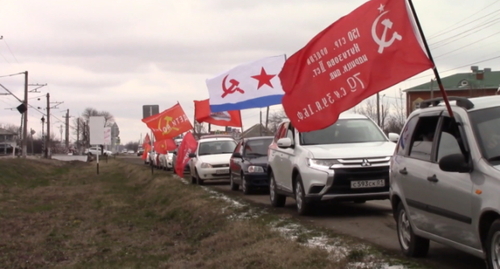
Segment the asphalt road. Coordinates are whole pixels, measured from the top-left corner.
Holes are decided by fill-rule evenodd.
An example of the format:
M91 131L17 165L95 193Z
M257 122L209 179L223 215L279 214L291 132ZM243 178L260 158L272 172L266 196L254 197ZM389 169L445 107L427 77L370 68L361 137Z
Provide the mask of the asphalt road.
M369 201L363 204L345 203L322 205L317 208L312 216L299 216L296 211L295 200L288 197L284 208L273 208L277 214L282 214L292 216L299 220L311 223L320 227L330 229L337 233L347 235L358 238L381 247L389 251L397 254L401 253L397 237L395 221L392 214L392 210L388 200L374 201ZM419 262L424 262L436 268L451 269L486 269L484 261L476 257L443 245L437 243L431 242L429 253L425 259L419 259ZM216 182L206 182L206 186L217 190L230 196L238 197L249 201L256 205L271 208L269 201L269 195L265 190L257 191L250 195L245 195L240 191L231 191L227 181L220 181ZM120 156L133 164L143 165L146 170L151 168L145 165L138 156ZM155 169L152 173L172 173Z

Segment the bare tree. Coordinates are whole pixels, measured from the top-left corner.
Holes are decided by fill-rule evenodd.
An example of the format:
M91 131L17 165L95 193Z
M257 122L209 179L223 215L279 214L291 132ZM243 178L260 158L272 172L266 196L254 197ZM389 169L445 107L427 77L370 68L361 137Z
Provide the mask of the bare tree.
M277 111L269 113L269 119L268 117L267 127L271 132L275 132L282 121L288 118L285 112L282 109Z
M89 129L89 125L88 125L90 117L97 116L103 116L105 120L104 127L111 127L114 122L114 117L110 112L106 111L99 111L94 108L89 107L84 110L81 117L74 118L74 125L76 125L75 133L78 138L78 147L88 147L90 142Z
M390 113L389 118L387 124L386 126L385 124L385 130L388 134L388 132L400 133L405 123L406 119L406 107L404 99L402 97L402 93L400 89L399 96L400 97L396 97L396 102L392 104L391 115Z
M354 107L351 111L354 113L364 115L369 118L371 118L374 122L378 123L377 114L377 103L371 98L367 98L364 103L361 103ZM380 101L380 125L381 127L385 126L389 113L390 107L387 101L382 98L382 101Z

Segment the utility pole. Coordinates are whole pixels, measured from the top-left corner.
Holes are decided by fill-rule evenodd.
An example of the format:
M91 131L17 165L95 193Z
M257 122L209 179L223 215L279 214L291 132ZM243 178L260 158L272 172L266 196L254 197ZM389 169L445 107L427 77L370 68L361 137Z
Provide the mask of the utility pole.
M80 125L80 118L77 118L77 132L76 145L76 149L78 153L79 151L80 146L79 143Z
M46 141L45 146L46 144L45 153L45 158L49 158L50 154L50 94L48 93L46 94L47 102L47 130Z
M65 145L68 150L69 148L69 117L70 119L69 113L69 109L67 109L67 111L65 121Z
M262 136L262 111L260 108L260 125L259 126L260 136Z
M377 91L376 97L377 113L377 123L380 128L380 99L379 94Z
M266 130L268 127L269 113L270 108L271 107L267 106L266 115L266 119L265 124Z
M27 152L27 139L28 133L27 129L28 115L28 71L25 71L25 76L24 95L24 103L26 110L24 113L24 117L23 122L24 122L23 129L23 137L22 156L24 158L26 158Z
M62 140L63 127L62 123L59 128L60 130L60 140L62 144L63 138Z

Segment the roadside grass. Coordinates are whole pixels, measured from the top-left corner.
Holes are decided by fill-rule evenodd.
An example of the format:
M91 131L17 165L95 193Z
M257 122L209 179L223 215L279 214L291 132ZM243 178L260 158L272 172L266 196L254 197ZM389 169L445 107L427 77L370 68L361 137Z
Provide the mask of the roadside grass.
M427 268L379 251L371 247L361 246L359 242L320 230L313 230L304 226L292 231L292 235L284 233L289 227L298 225L293 220L274 215L242 202L232 203L223 197L198 186L188 184L165 173L152 174L144 167L113 159L101 165L99 176L93 163L71 162L66 163L53 160L1 159L0 167L0 268L385 268L380 264L404 264L406 268ZM326 242L334 248L343 249L345 254L337 257L324 247L312 247L309 243L325 236ZM348 248L341 246L339 242L348 244Z

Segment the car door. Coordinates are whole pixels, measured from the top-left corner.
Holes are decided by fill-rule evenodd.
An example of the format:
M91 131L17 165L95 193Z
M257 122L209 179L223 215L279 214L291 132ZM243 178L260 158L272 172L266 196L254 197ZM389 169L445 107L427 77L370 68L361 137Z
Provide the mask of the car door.
M200 145L202 143L198 143L197 147L194 153L195 153L196 156L189 159L189 167L191 175L196 175L195 171L196 165L198 158L199 151Z
M240 182L241 178L241 168L243 160L241 157L235 157L231 156L230 161L230 173L232 174L233 178L236 182ZM233 153L240 153L242 157L243 155L243 150L242 150L244 146L244 140L241 140L237 145Z
M291 189L287 185L287 180L284 166L285 150L277 146L277 141L282 138L286 137L286 133L288 128L289 123L284 121L280 126L276 135L274 141L270 147L271 148L270 157L270 163L276 182L278 189L284 189L290 191Z
M434 143L425 139L428 133L433 133L435 134L441 111L423 113L411 119L409 128L413 128L413 130L404 130L409 133L403 135L403 140L406 143L405 148L404 157L396 157L398 165L397 170L398 182L400 189L403 193L404 201L412 222L418 229L428 231L432 230L432 224L427 207L431 195L429 192L430 183L427 179L432 159L432 155L434 148Z
M295 143L295 130L292 125L293 124L288 124L285 137L290 138L292 142L292 147L281 149L282 158L281 165L281 175L284 180L283 187L288 191L293 191L293 187L292 172L294 167L295 155L295 151L294 147Z
M427 191L428 195L427 202L429 214L432 218L433 225L429 227L429 231L439 236L470 246L477 248L481 247L480 243L476 239L475 232L472 223L472 206L473 184L470 173L445 172L440 169L438 163L441 158L450 154L462 154L459 144L460 133L457 125L454 120L447 116L442 116L440 122L440 127L438 131L436 156L431 164L427 174L428 186Z

